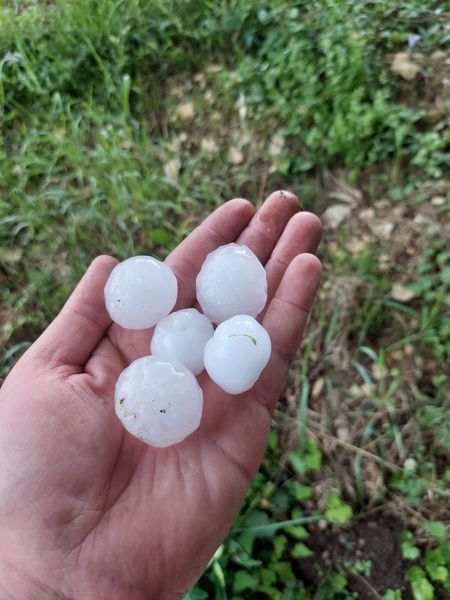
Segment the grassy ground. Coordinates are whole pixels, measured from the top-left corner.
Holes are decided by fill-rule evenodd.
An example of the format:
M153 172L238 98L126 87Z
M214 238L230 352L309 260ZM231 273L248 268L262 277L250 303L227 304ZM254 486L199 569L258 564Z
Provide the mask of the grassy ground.
M258 204L272 189L285 186L298 194L306 208L324 216L325 238L320 251L325 267L324 283L306 336L275 417L266 457L234 528L189 598L361 599L446 598L450 592L449 496L450 366L450 103L450 2L389 0L235 1L62 0L0 2L0 13L0 378L55 314L90 260L100 252L123 258L142 251L163 257L210 210L232 196L246 196Z

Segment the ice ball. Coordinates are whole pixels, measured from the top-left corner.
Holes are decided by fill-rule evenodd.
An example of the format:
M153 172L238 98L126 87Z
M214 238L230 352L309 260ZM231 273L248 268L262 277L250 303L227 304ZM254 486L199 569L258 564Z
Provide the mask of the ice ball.
M176 360L169 361L152 356L146 356L133 361L120 375L115 388L115 407L117 415L128 432L154 447L166 447L181 442L198 428L201 420L203 404L203 393L196 379L190 371Z
M250 315L237 315L221 323L215 331L214 336L206 343L204 358L205 367L211 379L225 391L231 394L240 394L252 388L258 379L262 371L267 364L271 354L271 342L268 332Z
M161 320L156 326L151 343L151 353L163 359L177 360L191 371L194 375L198 375L204 368L204 348L208 340L212 337L214 330L209 318L195 309L190 308L173 312Z
M107 310L112 320L127 329L146 329L153 326L170 312L175 304L177 297L178 286L176 277L168 265L150 256L135 256L120 263L114 268L109 277L105 287L105 301Z
M267 300L267 281L265 269L252 251L246 246L232 243L220 247L208 255L201 268L196 281L197 298L205 314L215 323L219 323L236 315L246 314L256 317L263 309Z

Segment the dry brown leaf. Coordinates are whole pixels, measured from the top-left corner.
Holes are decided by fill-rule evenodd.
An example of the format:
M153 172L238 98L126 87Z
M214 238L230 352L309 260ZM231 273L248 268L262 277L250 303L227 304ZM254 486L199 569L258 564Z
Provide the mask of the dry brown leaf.
M324 224L333 230L337 229L350 215L351 211L351 207L347 205L339 204L328 207L322 215L322 220Z
M201 149L207 152L215 152L217 149L217 144L215 140L211 136L207 136L201 140Z
M319 397L324 387L324 379L323 377L319 377L314 383L312 387L311 395L313 399L315 399Z
M396 301L404 303L408 302L417 296L417 293L401 284L393 284L391 292L391 297Z
M410 57L409 53L405 52L395 53L391 68L392 72L396 73L404 79L408 81L414 80L418 73L420 68Z
M242 152L238 149L234 147L230 147L228 153L228 158L230 163L236 165L237 165L241 164L244 160L244 156Z
M164 164L163 169L165 176L172 181L177 181L179 173L181 166L181 161L177 156Z
M181 104L177 107L176 111L175 111L177 116L182 120L185 121L191 120L195 117L195 112L193 103L189 101Z

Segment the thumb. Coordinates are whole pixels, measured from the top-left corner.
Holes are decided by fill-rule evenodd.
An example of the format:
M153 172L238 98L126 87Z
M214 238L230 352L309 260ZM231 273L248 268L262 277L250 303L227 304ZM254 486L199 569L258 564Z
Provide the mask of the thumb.
M31 348L29 352L38 358L52 365L69 365L82 367L87 361L111 324L111 320L105 308L104 295L104 286L112 270L117 263L115 258L108 256L99 256L94 260L58 315Z

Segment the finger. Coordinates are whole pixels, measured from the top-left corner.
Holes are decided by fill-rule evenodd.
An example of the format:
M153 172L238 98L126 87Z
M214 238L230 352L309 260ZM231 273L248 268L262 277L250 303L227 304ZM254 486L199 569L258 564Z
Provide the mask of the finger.
M303 254L293 259L286 272L264 318L263 324L272 339L272 353L270 361L254 388L242 395L229 396L210 380L206 372L201 374L199 381L208 400L205 404L200 430L205 434L213 437L230 455L240 459L243 464L257 465L266 440L269 416L278 400L283 382L292 359L299 345L307 319L319 282L322 268L319 260L311 254Z
M166 260L176 274L178 282L178 297L174 310L191 306L195 299L195 281L202 264L209 253L220 246L234 241L249 222L256 211L251 203L242 199L235 199L226 203L216 210L207 218L172 252ZM112 342L121 352L127 363L150 352L150 342L153 330L137 331L125 330L114 324L110 328L108 335Z
M104 286L112 270L117 263L115 259L109 256L99 256L94 260L55 320L48 327L32 347L31 351L35 356L55 365L69 365L82 368L104 335L111 322L105 307L104 296Z
M301 208L298 198L290 192L286 191L278 191L271 194L256 213L246 229L242 233L237 240L237 244L242 244L248 246L256 255L264 265L269 257L290 218Z
M311 254L301 254L293 260L287 269L266 313L262 324L268 332L272 343L272 352L270 361L261 376L255 389L256 395L259 399L270 411L274 409L290 364L299 346L318 287L322 271L322 267L318 258Z
M275 293L289 264L298 255L304 253L314 253L316 250L322 235L322 226L319 218L314 214L307 212L302 212L293 216L288 223L269 260L266 265L266 269L268 285L268 296L267 307Z

